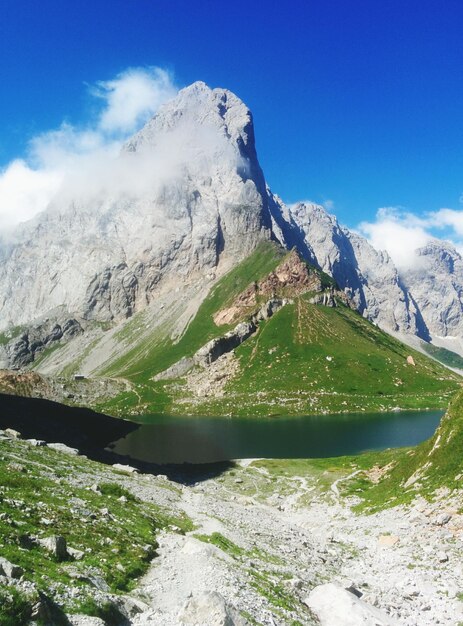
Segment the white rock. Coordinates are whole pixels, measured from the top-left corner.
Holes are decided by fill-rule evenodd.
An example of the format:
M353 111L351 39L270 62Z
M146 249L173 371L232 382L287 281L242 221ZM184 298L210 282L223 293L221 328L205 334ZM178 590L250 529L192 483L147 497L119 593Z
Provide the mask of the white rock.
M37 540L38 544L44 548L53 555L59 559L62 560L66 558L68 554L66 541L64 537L58 535L52 536L46 538L42 538Z
M238 612L227 604L222 596L216 592L201 592L188 599L178 616L180 624L196 626L247 626L247 621L240 616Z
M21 438L21 434L20 432L16 430L11 428L8 428L3 431L4 433L8 438L17 439Z
M68 547L67 550L68 554L72 557L77 560L81 560L85 555L85 552L78 549L72 547Z
M72 626L105 626L105 622L101 619L97 617L93 617L85 615L80 615L77 614L73 615L68 615L67 618L69 622Z
M129 465L119 464L113 464L112 467L117 470L125 473L130 474L138 473L137 469Z
M61 443L50 443L49 442L48 447L57 451L74 456L79 454L79 450L75 448L70 447L65 444Z
M3 575L9 578L19 578L23 575L23 570L20 566L13 564L5 558L0 557L0 575Z
M367 604L353 594L339 586L333 583L327 583L314 588L304 602L316 615L320 621L321 626L392 626L397 623L381 611Z

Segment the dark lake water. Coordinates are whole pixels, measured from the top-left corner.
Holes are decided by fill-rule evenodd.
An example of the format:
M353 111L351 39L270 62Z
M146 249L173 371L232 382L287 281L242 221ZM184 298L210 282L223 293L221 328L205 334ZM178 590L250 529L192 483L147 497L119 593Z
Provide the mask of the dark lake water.
M354 454L364 451L414 445L432 436L444 411L415 411L407 412L366 414L350 414L296 417L250 418L145 416L139 428L111 446L114 451L138 460L162 464L173 463L207 463L246 458L314 458Z

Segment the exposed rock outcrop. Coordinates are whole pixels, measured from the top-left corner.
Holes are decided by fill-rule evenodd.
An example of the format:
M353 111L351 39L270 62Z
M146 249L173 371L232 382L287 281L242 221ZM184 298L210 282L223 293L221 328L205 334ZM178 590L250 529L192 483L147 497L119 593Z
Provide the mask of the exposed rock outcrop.
M0 366L5 367L10 366L13 370L31 364L37 355L44 350L53 346L58 342L65 343L74 337L83 333L83 328L77 320L73 319L69 319L59 323L52 319L49 319L39 324L28 328L18 336L12 339L4 346L0 354Z
M241 322L232 330L220 337L211 340L197 351L193 358L193 362L204 367L215 361L224 354L233 350L255 333L260 322L265 320L271 317L289 301L286 300L272 299L268 301L252 316L250 320Z
M64 343L76 336L83 333L83 329L80 323L75 319L69 319L59 324L53 320L48 320L38 325L30 327L23 332L16 338L12 339L4 348L4 352L7 364L14 368L23 367L33 362L37 354L59 342Z
M13 325L28 324L58 307L63 307L73 316L98 320L123 319L146 306L169 278L181 286L185 281L200 280L219 264L235 263L246 257L261 240L270 238L269 198L255 148L254 132L251 111L235 95L224 89L212 89L199 81L180 91L175 99L163 105L155 117L127 143L119 158L116 170L134 171L132 186L95 192L90 188L71 198L62 194L56 197L47 211L16 230L13 243L0 253L0 329Z
M334 278L339 287L345 292L360 312L386 330L415 334L419 333L423 338L427 338L426 328L420 328L419 319L414 302L402 283L396 268L387 253L375 250L364 238L339 225L335 217L328 214L324 208L315 204L303 203L287 206L280 202L276 202L273 208L274 231L285 246L295 246L306 259Z
M323 283L320 273L306 264L296 250L292 250L276 269L260 281L252 283L240 294L235 298L230 306L217 312L214 316L214 321L218 326L232 323L253 311L264 298L276 299L274 297L285 298L294 297L310 291L322 291Z

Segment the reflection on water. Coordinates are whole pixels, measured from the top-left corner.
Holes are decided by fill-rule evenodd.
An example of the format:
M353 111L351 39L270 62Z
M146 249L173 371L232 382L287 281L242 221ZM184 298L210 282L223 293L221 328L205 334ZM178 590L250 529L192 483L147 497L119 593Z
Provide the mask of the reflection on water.
M149 416L143 418L144 424L116 443L113 451L139 460L162 464L169 463L206 463L243 458L297 458L326 457L353 454L367 450L377 450L393 447L414 445L432 436L444 411L417 411L399 413L353 414L295 417L287 418L232 418Z

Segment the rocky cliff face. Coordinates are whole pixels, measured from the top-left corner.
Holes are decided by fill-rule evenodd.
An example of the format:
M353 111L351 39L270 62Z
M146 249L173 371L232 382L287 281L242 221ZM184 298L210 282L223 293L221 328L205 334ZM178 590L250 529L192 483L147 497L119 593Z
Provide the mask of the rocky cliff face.
M455 248L445 241L435 240L426 246L415 251L416 261L409 270L398 270L386 252L374 249L365 238L339 225L335 217L328 214L323 207L308 203L298 203L292 206L286 206L277 200L272 207L274 230L281 242L288 246L296 246L306 258L334 278L355 304L360 312L386 330L415 335L426 341L439 337L461 337L463 333L463 260Z
M296 246L307 259L335 279L340 288L344 290L360 312L386 330L416 334L422 332L425 336L426 330L422 325L415 304L403 284L394 265L386 252L377 251L362 237L339 225L335 217L327 213L323 207L308 203L298 203L292 206L286 206L280 202L276 202L272 213L275 231L283 245Z
M45 213L18 228L11 243L0 249L0 330L14 326L37 326L76 318L84 328L86 321L122 321L150 304L155 310L159 297L178 288L179 294L186 285L203 284L243 259L264 239L275 238L288 248L296 247L305 259L332 276L360 312L387 331L416 335L428 341L433 336L462 335L463 260L454 249L437 241L418 251L418 262L413 270L400 274L387 254L374 249L364 238L339 225L322 207L308 203L287 206L267 188L257 157L251 111L234 94L224 89L211 89L200 81L182 90L124 146L119 156L99 180L62 190ZM4 354L20 354L21 345L1 349ZM30 363L33 353L24 358Z
M412 294L426 326L433 337L461 337L463 332L463 260L459 253L448 243L436 240L421 248L416 251L416 262L412 268L402 273L403 282Z
M120 181L109 188L86 189L72 197L63 193L44 214L17 230L15 244L3 252L0 276L0 328L28 323L60 307L85 319L111 320L125 318L151 301L158 291L215 271L220 261L235 262L245 257L261 239L270 237L267 191L255 150L253 125L250 111L235 95L224 89L212 90L203 83L196 83L178 93L176 98L163 106L159 112L124 148L110 174L124 173Z

